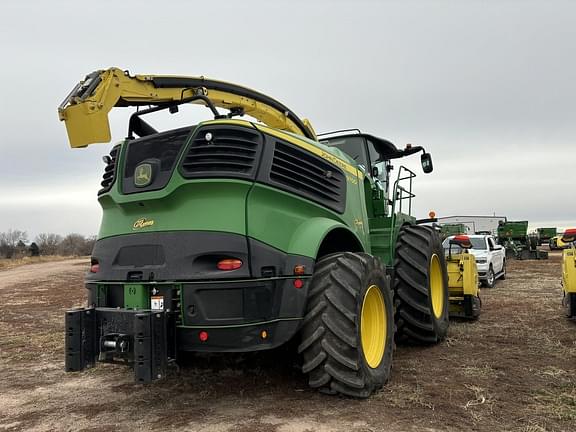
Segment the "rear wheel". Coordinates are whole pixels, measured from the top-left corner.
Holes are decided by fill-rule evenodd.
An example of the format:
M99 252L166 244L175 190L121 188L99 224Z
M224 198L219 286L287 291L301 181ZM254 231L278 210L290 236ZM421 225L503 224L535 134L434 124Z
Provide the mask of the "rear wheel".
M379 259L366 254L354 253L339 253L324 258L318 261L309 289L307 312L304 319L301 343L298 350L303 355L303 372L309 375L309 385L326 393L365 398L383 385L390 376L394 343L394 322L393 297L385 270Z
M397 333L397 340L410 340L421 343L435 343L445 338L448 328L449 306L448 280L443 248L437 233L432 227L415 225L402 228L399 234L396 247L395 272L395 294Z

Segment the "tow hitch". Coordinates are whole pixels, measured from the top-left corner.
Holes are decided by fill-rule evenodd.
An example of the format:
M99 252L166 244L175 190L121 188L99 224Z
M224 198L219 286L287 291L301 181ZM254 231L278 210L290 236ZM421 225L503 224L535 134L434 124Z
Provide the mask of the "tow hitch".
M65 323L66 330L65 351L65 368L67 372L78 371L95 366L97 361L109 363L123 363L134 366L134 377L136 382L147 383L164 377L169 362L174 355L173 332L169 324L170 318L165 311L137 310L102 308L84 308L66 312Z

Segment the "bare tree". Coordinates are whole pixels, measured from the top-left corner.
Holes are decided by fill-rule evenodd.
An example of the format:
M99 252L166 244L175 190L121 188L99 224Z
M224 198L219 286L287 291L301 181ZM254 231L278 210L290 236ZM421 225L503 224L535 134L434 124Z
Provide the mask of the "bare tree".
M73 233L65 236L58 246L57 250L60 255L74 255L78 256L83 255L88 255L91 253L93 244L93 239L91 238L86 239L85 237L79 234Z
M12 258L16 253L19 249L19 243L21 247L27 242L28 238L26 231L16 230L11 229L6 232L0 233L0 255L8 258Z
M86 237L85 242L84 251L83 255L91 255L95 244L97 239L97 236L93 235L93 236Z
M58 245L62 242L62 237L59 235L51 233L42 233L37 235L35 241L39 248L41 255L56 255L58 249Z

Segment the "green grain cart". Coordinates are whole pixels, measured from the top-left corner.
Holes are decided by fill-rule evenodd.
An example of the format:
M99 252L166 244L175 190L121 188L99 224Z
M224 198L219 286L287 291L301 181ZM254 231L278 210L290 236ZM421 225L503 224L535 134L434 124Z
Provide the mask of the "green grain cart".
M557 235L557 229L558 228L555 227L551 228L537 228L537 231L539 240L539 244L544 244L542 243L548 244L551 238Z
M507 257L512 257L520 260L531 259L547 259L549 254L545 251L540 251L537 247L539 242L537 235L528 235L528 221L507 221L505 222L500 222L498 228L498 242L506 248L506 253Z
M140 106L130 118L128 136L104 158L106 166L98 198L104 214L86 280L88 307L66 312L66 371L80 371L100 361L132 363L137 383L163 378L170 364L177 361L181 352L243 352L273 349L297 337L303 372L308 375L310 386L327 393L366 397L385 383L390 375L394 340L432 344L444 338L448 327L448 288L444 254L436 230L411 216L413 171L401 166L395 179L391 175L393 161L420 152L424 172L432 172L431 156L418 146L399 149L387 140L348 130L318 139L309 123L269 96L233 84L201 78L128 74L115 68L92 73L74 89L59 108L60 119L65 121L72 148L110 140L108 113L113 107ZM215 119L160 133L142 118L161 109L175 114L182 103L206 105ZM240 119L245 113L259 122Z

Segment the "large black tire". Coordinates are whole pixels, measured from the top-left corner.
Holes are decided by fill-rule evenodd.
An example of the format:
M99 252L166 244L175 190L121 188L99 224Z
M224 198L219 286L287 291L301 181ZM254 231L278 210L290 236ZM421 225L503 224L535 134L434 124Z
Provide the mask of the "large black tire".
M303 372L309 375L309 385L325 393L338 394L361 398L366 398L386 383L390 376L394 344L394 320L393 297L383 264L376 258L366 254L345 252L331 255L318 261L309 288L307 309L301 334L302 338L298 350L303 355ZM366 298L377 298L379 292L383 301L381 323L386 325L384 331L377 340L384 342L376 356L378 362L364 352L364 343L362 339L363 325L362 321L364 304L372 305ZM379 335L365 331L365 337Z
M394 289L396 310L397 340L401 342L412 342L428 344L436 343L444 339L447 333L449 324L449 302L448 279L444 253L438 234L432 227L416 225L403 227L399 234L396 248ZM431 277L431 267L434 267L434 276Z

